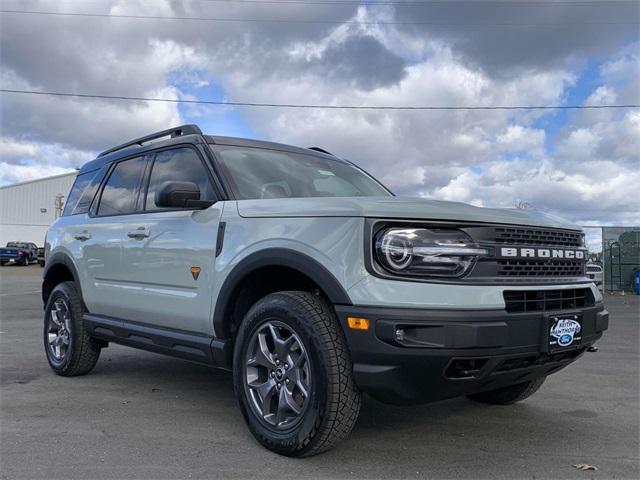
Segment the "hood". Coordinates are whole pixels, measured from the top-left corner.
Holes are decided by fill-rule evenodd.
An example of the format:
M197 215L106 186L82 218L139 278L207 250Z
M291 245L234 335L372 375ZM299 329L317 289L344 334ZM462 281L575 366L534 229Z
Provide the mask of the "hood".
M538 226L580 230L580 227L560 218L533 210L504 209L477 207L464 203L405 197L315 197L313 198L294 198L243 200L237 202L238 212L241 217L365 217L391 219L434 220L444 220Z

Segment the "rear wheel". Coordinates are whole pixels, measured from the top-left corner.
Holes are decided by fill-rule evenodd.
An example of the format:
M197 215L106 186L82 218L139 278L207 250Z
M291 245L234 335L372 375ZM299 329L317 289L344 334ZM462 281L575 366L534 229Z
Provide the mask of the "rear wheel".
M468 396L471 400L483 403L499 405L509 405L523 400L534 394L542 385L547 377L541 377L531 381L510 386L495 390L473 394Z
M82 317L83 311L82 300L73 282L68 281L58 284L51 293L45 309L44 328L44 346L48 362L55 373L62 376L74 376L86 374L93 369L99 357L100 347L88 334L85 329Z
M234 387L241 410L251 432L262 445L277 453L289 456L311 456L329 449L349 434L356 422L360 407L360 395L352 378L352 365L343 333L330 306L316 295L305 292L281 292L269 295L254 305L245 317L239 330L234 353Z

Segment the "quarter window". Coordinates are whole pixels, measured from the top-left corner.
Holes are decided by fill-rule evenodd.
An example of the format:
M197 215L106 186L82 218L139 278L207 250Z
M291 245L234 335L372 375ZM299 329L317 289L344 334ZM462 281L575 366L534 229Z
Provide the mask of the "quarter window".
M136 196L142 175L145 161L143 156L123 161L117 164L104 187L97 212L99 216L131 213L135 207Z
M156 193L166 181L176 181L193 182L199 187L200 193L200 200L214 200L215 198L209 177L205 167L196 152L190 148L177 148L158 152L155 157L150 177L146 198L146 210L156 210L163 209L155 204L155 197Z
M71 215L88 185L91 183L92 179L96 176L97 170L91 171L77 175L66 202L64 208L62 215L65 216Z

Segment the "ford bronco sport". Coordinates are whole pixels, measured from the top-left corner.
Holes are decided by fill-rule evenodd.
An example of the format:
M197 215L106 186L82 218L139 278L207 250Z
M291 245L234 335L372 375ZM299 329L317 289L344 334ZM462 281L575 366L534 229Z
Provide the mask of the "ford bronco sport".
M106 151L80 169L62 215L48 230L42 295L45 306L44 345L50 367L61 376L85 375L96 365L101 349L113 342L232 370L235 393L247 425L260 444L283 455L308 456L327 450L349 434L358 417L362 391L388 403L409 404L465 395L475 401L506 405L532 396L548 376L575 361L601 337L609 322L600 292L586 276L584 238L579 228L532 211L480 208L459 203L396 197L362 169L319 148L301 148L260 141L203 135L197 126L187 125L140 138Z

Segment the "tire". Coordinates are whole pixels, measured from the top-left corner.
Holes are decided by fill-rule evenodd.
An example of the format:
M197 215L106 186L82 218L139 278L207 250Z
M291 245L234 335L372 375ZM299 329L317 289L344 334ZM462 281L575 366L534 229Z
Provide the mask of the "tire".
M542 385L547 377L541 377L534 380L510 386L495 390L468 395L468 398L477 402L496 405L509 405L523 400L534 394Z
M38 262L41 267L44 268L45 266L45 261L43 260L39 260Z
M68 281L59 284L54 288L47 302L45 309L43 336L45 353L50 366L56 374L67 377L87 374L93 369L100 355L100 346L89 335L85 329L82 317L83 313L83 303L74 282ZM59 350L60 355L56 355L56 348L50 343L52 334L61 341L54 340L60 349L64 348L64 354ZM64 312L61 308L55 316L58 320L58 324L53 321L52 310L56 310L60 305L65 305ZM64 333L59 330L59 324L65 324ZM66 337L66 345L64 341Z
M258 301L244 317L235 343L233 369L235 393L242 413L252 434L265 448L282 455L296 457L316 455L329 449L348 436L357 421L362 398L354 383L351 361L345 338L331 306L325 301L312 293L291 291L271 294ZM253 375L255 382L265 385L269 382L269 367L273 381L278 381L277 370L270 361L279 362L277 348L271 359L261 356L270 366L258 365L258 354L252 357L253 347L260 348L259 335L272 335L274 327L279 341L295 345L284 356L292 365L289 371L283 370L285 377L280 390L271 390L274 396L269 405L275 405L278 414L265 416L264 411L269 409L263 404L262 416L256 404L262 400L247 378ZM288 394L300 412L289 411L294 415L280 422L280 402L285 398L285 409L291 404L286 399ZM304 383L307 396L297 385ZM260 377L264 373L267 378L263 381ZM250 366L253 361L257 366Z
M0 266L4 266L8 263L5 261L1 261L0 264Z

